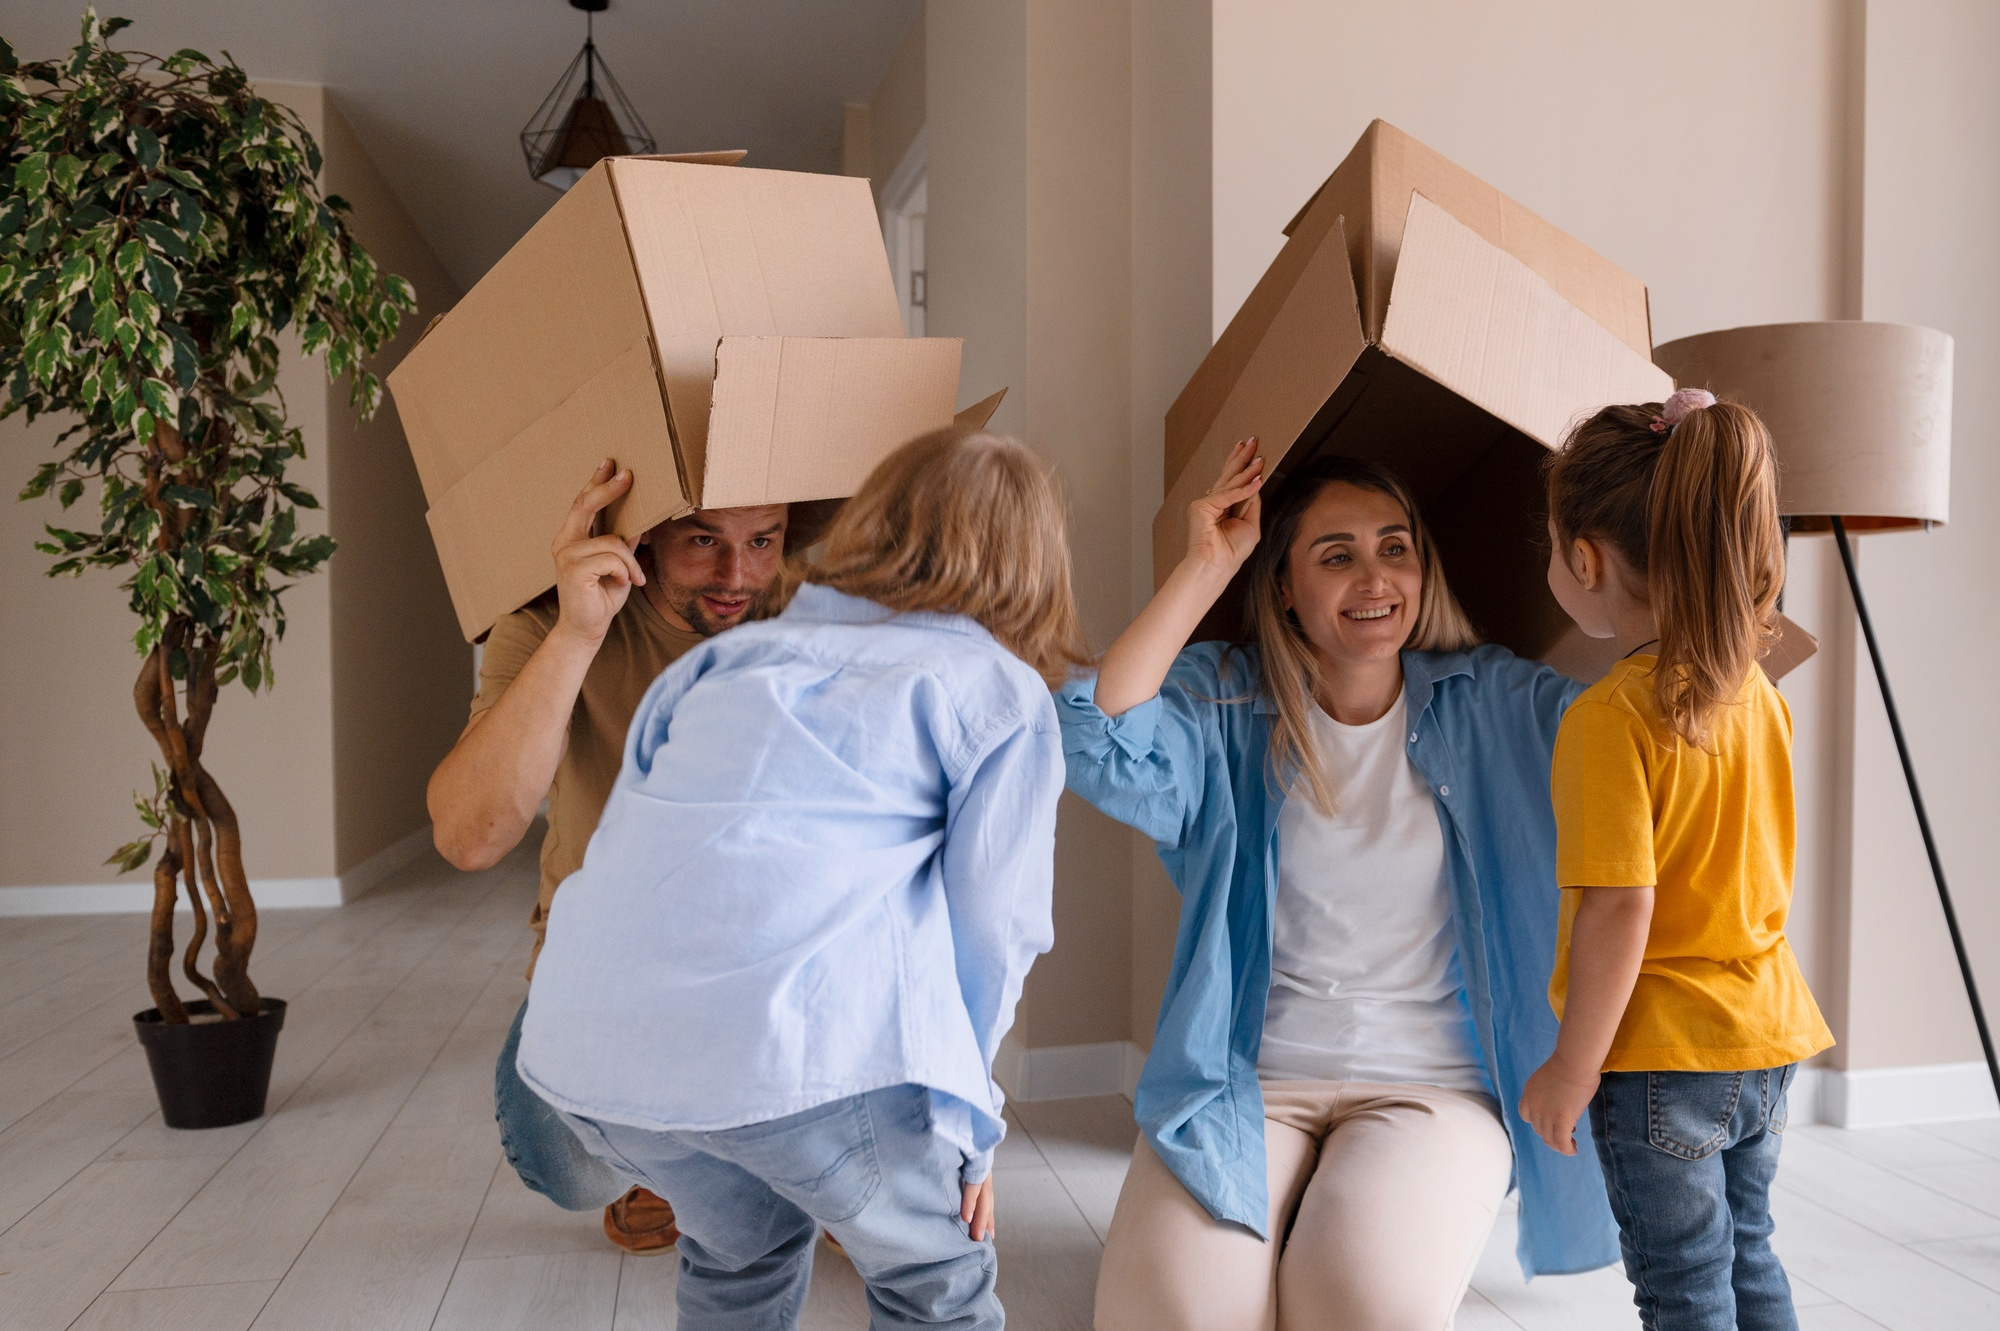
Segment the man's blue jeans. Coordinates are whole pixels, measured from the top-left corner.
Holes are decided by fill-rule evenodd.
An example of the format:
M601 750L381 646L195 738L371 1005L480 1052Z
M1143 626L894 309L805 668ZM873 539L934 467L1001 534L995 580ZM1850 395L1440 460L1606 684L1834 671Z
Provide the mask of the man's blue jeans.
M567 1210L586 1211L608 1206L633 1185L591 1155L559 1112L538 1097L518 1076L516 1062L526 1008L525 1001L514 1019L495 1067L495 1115L505 1156L526 1186Z
M873 1328L948 1327L961 1331L998 1331L1005 1319L994 1291L998 1265L990 1242L973 1242L960 1214L962 1154L933 1130L928 1090L906 1084L843 1099L785 1118L728 1130L656 1132L578 1117L569 1118L593 1154L673 1202L680 1231L677 1301L680 1331L767 1331L796 1327L810 1281L814 1242L820 1225L835 1235L865 1283Z
M1591 1106L1592 1130L1643 1328L1652 1331L1797 1331L1788 1279L1768 1240L1773 1230L1768 1194L1777 1168L1787 1111L1786 1096L1797 1065L1747 1072L1606 1072Z

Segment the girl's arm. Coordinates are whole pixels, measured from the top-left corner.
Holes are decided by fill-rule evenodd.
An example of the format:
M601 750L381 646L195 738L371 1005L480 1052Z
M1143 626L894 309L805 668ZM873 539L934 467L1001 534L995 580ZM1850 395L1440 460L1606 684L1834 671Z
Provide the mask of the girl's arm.
M1104 655L1096 678L1095 704L1108 716L1115 717L1156 695L1174 661L1202 619L1254 549L1258 540L1264 463L1254 438L1238 442L1232 449L1214 486L1189 507L1187 553L1152 599Z
M1572 925L1567 996L1555 1052L1527 1081L1518 1111L1549 1147L1565 1155L1575 1155L1574 1127L1598 1088L1601 1070L1633 991L1643 958L1654 904L1654 887L1592 887L1571 889L1582 893Z

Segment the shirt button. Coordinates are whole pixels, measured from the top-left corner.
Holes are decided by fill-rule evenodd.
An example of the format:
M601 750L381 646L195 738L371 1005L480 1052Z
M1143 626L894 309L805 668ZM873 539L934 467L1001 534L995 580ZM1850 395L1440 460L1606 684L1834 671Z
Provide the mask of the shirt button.
M1412 732L1409 738L1409 742L1413 744L1418 742L1418 732Z
M1448 796L1450 792L1450 787L1447 785L1441 785L1439 789L1440 796Z

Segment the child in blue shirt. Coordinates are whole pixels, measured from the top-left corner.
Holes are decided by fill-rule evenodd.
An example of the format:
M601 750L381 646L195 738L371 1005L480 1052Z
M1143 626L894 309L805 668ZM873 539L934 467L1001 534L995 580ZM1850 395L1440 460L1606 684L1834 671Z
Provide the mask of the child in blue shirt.
M782 616L709 639L660 675L633 719L621 772L580 870L558 892L530 995L517 1067L526 1083L563 1114L591 1153L672 1202L682 1234L678 1301L682 1328L796 1326L818 1226L831 1231L855 1262L880 1324L1000 1327L991 1233L991 1156L1005 1129L991 1065L1033 959L1052 944L1053 824L1065 769L1050 688L1082 661L1062 507L1050 474L1020 443L946 430L906 444L874 470L831 529L825 554Z

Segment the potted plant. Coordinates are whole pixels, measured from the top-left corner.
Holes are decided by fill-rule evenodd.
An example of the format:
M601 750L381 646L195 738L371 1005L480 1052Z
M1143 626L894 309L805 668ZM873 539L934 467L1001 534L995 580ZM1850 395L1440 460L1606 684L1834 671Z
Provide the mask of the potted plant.
M409 283L381 273L344 226L347 204L318 190L319 150L294 113L258 95L239 66L185 49L165 57L113 50L108 42L129 20L84 14L80 43L64 59L24 63L0 40L0 416L61 414L70 422L20 494L23 500L52 494L65 511L91 491L100 513L83 526L46 526L50 576L119 569L137 622L136 710L160 750L151 793L136 800L147 833L108 859L126 873L152 860L154 886L147 977L155 1008L134 1017L170 1126L217 1126L260 1116L284 1003L260 996L248 972L258 921L245 873L239 819L203 759L204 741L221 688L237 681L253 692L272 683L272 646L284 633L283 591L334 553L331 538L300 533L295 511L318 501L285 474L305 448L276 387L281 333L294 328L305 353L322 355L329 376L351 375L351 403L365 415L379 406L380 383L363 365L416 306ZM184 1003L172 979L176 897L184 890L193 917L181 969L203 998ZM207 974L197 964L212 922L213 958Z

